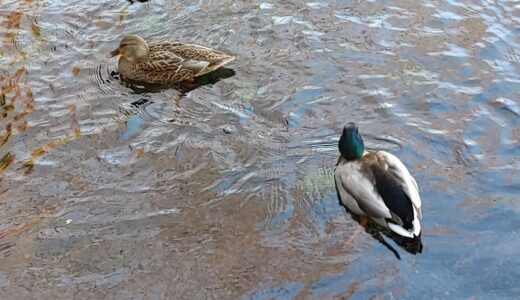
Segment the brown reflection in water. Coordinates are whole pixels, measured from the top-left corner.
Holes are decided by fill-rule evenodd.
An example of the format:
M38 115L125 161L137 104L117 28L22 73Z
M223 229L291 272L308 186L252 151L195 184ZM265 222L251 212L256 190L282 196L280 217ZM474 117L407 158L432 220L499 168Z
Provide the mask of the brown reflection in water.
M68 107L62 96L74 97L78 87L84 88L93 61L101 60L95 53L104 51L102 43L76 67L84 52L65 58L58 48L59 61L48 65L76 83L70 86L46 79L54 94L49 96L50 105L26 117L22 94L14 101L14 91L2 96L0 111L4 144L0 157L0 173L16 160L31 156L25 165L30 169L35 160L48 153L50 163L38 165L29 176L6 171L0 201L3 205L0 256L11 255L3 261L0 286L10 284L10 294L28 298L36 292L41 297L119 298L134 295L162 298L235 298L263 287L297 281L302 284L301 298L327 298L312 288L323 279L327 295L347 297L360 291L367 298L374 277L381 285L371 294L375 297L412 297L405 279L412 277L421 289L430 284L425 274L435 272L428 259L450 259L453 255L439 255L444 237L465 237L466 233L454 225L467 223L465 212L441 209L442 198L463 190L461 183L473 184L471 172L478 170L461 141L472 128L467 125L474 114L471 96L458 91L459 65L442 53L448 44L456 44L477 56L474 45L489 35L480 18L461 20L461 24L443 25L433 17L434 9L413 1L393 3L404 9L380 3L358 2L350 6L332 1L323 14L316 9L293 10L291 3L266 10L233 3L232 20L222 20L233 32L230 43L247 62L237 68L240 82L253 87L245 92L239 84L222 85L220 94L212 89L195 91L191 97L202 109L192 115L205 117L196 131L188 126L159 126L146 119L139 138L122 141L111 117L116 103L139 99L113 80ZM368 252L376 242L357 224L353 224L341 208L324 217L318 205L328 197L328 177L314 185L309 183L309 192L280 179L294 170L297 180L319 164L313 161L319 154L308 149L287 148L287 141L300 145L302 139L328 138L347 117L366 121L367 130L379 137L389 133L404 143L404 158L423 179L427 241L430 253L418 257L420 274L403 263L383 259L387 252ZM41 31L37 20L27 21L23 13L11 15L13 31L17 23L36 38L46 38L48 22L72 31L72 36L55 35L67 44L88 39L108 41L126 30L142 31L161 39L178 36L210 41L207 31L218 35L224 29L212 26L204 10L220 1L210 1L185 19L191 29L207 28L191 35L180 22L168 24L176 30L155 31L145 26L140 4L121 10L122 5L99 8L105 13L93 21L94 33L85 25L71 22L84 10L71 7L67 24L46 19ZM244 121L233 139L209 130L229 121L218 112L201 113L208 98L226 102L236 90L247 95L268 85L251 103L256 121ZM283 130L261 119L278 123L285 113L297 111L301 104L287 96L306 85L328 85L323 90L324 101L301 105L300 122L296 116L286 132L278 133L266 143L255 136ZM316 76L322 67L304 69L306 59L319 56L326 57L318 62L345 66L334 75L343 79L324 83ZM476 70L466 76L482 80L483 91L495 77L480 59L466 58ZM230 177L235 181L249 174L264 172L268 164L270 174L252 176L243 184L231 183L237 192L227 196L217 184ZM325 279L338 274L356 271L356 265L376 265L357 277L347 276L337 289ZM35 56L5 49L16 66ZM300 15L293 25L274 24L274 16ZM463 200L462 209L473 209L477 203L490 201L484 197ZM99 133L80 136L79 116L86 131L91 120ZM322 36L300 33L304 22ZM352 21L338 23L335 13L359 18ZM16 135L26 130L28 120L27 139L38 144L21 142ZM294 207L283 220L275 218L290 205ZM476 139L477 145L497 143L496 139ZM519 141L520 127L512 128L511 139ZM158 92L145 101L158 102L165 96ZM33 80L40 77L37 69L27 67ZM58 121L30 128L40 119ZM332 165L337 157L335 152L324 159ZM481 166L483 171L496 164L490 160ZM43 91L35 83L32 90L39 97ZM300 157L303 163L278 163ZM113 87L117 96L100 95ZM16 48L14 33L10 33L11 49ZM439 88L439 82L453 83L453 87ZM174 142L182 133L189 137L183 142ZM433 283L450 288L450 283L441 280ZM144 9L155 8L160 17L159 6L151 3ZM21 153L14 141L29 148ZM112 27L120 12L120 28ZM172 8L170 17L176 17L180 9ZM107 153L122 158L114 163ZM424 26L441 32L426 33ZM42 140L36 138L31 130L43 135ZM170 210L180 213L152 214ZM70 63L60 72L61 62ZM454 223L444 223L453 214ZM58 124L63 126L46 136ZM294 56L283 54L286 47ZM45 206L52 214L41 213ZM337 99L345 99L347 109ZM444 191L429 196L428 191ZM220 17L227 8L214 14ZM386 21L380 28L377 20Z
M5 29L6 27L6 32L4 35L4 47L12 47L15 43L20 27L20 21L22 17L22 13L15 11L13 11L8 14L4 23Z
M0 81L2 82L0 88L0 119L3 124L3 129L0 135L0 146L5 145L13 134L13 127L20 133L22 133L26 130L27 122L25 119L27 115L34 111L34 97L30 88L27 84L27 71L23 65L13 72L9 72L8 69L0 68Z
M35 161L40 157L47 153L52 149L59 146L63 145L71 140L80 136L81 132L76 113L76 105L73 104L69 106L68 112L70 113L70 119L71 129L72 133L70 133L61 138L50 142L45 145L38 148L31 153L29 158L25 161L20 169L24 169L26 173L31 171L34 166Z
M19 33L22 28L23 21L28 20L28 16L17 10L8 13L4 20L3 24L5 28L5 32L3 36L3 48L0 53L10 55L10 62L0 67L0 120L3 126L0 136L0 146L6 145L14 134L24 134L28 124L26 117L35 110L35 105L33 93L28 83L28 72L26 68L26 61L27 53L17 48L17 40ZM14 160L15 155L8 151L1 160L1 164L0 173L3 173ZM30 30L35 37L40 37L41 33L36 20L30 21ZM30 2L29 1L23 1L18 4L19 9Z
M27 45L22 51L16 42L21 31L31 32L34 38L33 43L38 44L46 43L41 37L41 30L35 17L16 10L7 14L3 23L5 29L2 46L0 53L9 57L9 61L0 67L0 120L2 127L0 134L0 151L5 152L0 160L0 180L3 174L15 161L16 155L10 150L12 136L24 134L28 124L27 118L35 109L35 101L33 92L28 82L29 75L26 66L29 52ZM14 216L3 216L5 222L0 233L0 257L5 257L13 255L25 261L33 256L18 246L17 251L12 252L11 248L19 244L24 234L50 216L53 210L39 207L29 214L24 215L22 219L17 220ZM0 201L7 206L11 206L13 202L32 198L25 194L26 188L10 192L8 188L2 189ZM30 170L36 158L47 152L52 148L63 142L62 141L50 143L32 152L33 158L28 160L22 167ZM24 1L17 4L20 10L33 1Z
M19 11L33 1L24 1L20 2L17 9L7 14L4 23L5 29L2 53L12 56L8 65L0 68L0 119L3 124L3 129L0 133L0 146L5 145L14 134L21 134L25 132L28 123L26 117L31 113L35 111L35 103L33 93L28 83L28 72L26 68L26 59L28 54L23 50L18 49L16 41L19 33L24 30L31 33L34 37L33 43L46 44L45 40L41 38L42 33L36 17L25 14ZM26 159L21 168L29 172L32 168L36 159L42 156L53 148L63 144L80 135L79 123L78 123L75 106L69 108L72 133L56 140L48 143L33 151L28 159ZM1 173L13 162L15 156L9 153L1 160L2 164ZM71 70L74 75L78 75L79 71L79 67L75 67ZM13 129L18 132L13 133Z
M11 152L9 152L3 156L0 160L0 172L2 172L11 164L15 157Z

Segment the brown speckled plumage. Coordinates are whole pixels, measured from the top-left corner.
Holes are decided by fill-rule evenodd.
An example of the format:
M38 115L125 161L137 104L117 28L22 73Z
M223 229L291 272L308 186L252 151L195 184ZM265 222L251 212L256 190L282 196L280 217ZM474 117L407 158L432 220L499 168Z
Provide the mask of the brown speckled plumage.
M157 83L161 84L176 83L183 81L192 81L194 78L211 72L234 60L234 57L223 52L216 50L196 45L170 42L156 42L148 44L141 38L135 35L124 36L119 47L111 53L111 56L120 55L118 66L118 71L123 78L135 81L150 83Z

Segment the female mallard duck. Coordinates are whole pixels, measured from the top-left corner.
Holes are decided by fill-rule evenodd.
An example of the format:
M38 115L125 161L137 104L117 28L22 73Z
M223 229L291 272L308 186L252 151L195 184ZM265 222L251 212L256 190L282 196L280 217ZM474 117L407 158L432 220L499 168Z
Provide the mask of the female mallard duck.
M391 230L399 235L410 238L420 236L421 228L419 220L422 216L421 203L417 183L405 166L396 156L384 151L364 152L364 144L355 123L348 123L344 128L339 143L340 156L335 171L335 180L337 189L342 202L351 212L357 215L368 217L378 224Z
M118 71L123 78L140 82L156 84L167 84L176 83L184 81L188 82L192 82L195 78L211 72L234 60L235 57L220 51L196 45L168 42L158 42L147 44L145 40L136 35L127 35L121 41L119 47L110 53L108 57L120 56L118 64Z

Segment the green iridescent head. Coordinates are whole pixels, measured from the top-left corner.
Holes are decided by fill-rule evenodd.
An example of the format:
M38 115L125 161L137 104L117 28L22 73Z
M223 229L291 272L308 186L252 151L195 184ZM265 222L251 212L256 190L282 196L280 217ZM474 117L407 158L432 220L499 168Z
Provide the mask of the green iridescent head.
M343 132L341 137L339 141L339 150L343 158L347 160L351 160L360 158L363 154L364 148L364 144L361 136L358 131L358 128L354 122L350 122L343 128Z

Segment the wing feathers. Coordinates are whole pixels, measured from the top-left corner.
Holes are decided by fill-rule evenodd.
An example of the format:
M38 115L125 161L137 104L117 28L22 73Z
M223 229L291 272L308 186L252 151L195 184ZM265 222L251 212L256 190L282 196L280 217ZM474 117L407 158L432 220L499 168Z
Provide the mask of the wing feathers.
M417 184L415 180L411 175L405 165L395 156L387 152L383 151L377 151L377 156L388 166L388 170L396 179L402 187L404 191L410 199L414 207L420 212L422 203L420 198Z
M190 60L186 60L182 62L182 67L186 69L190 69L191 70L196 74L202 71L207 68L210 64L210 62L206 61Z
M391 220L407 229L411 229L414 215L412 204L402 187L396 178L379 164L371 164L370 170L372 170L375 180L375 186L379 195L380 195L388 209L392 212L392 216Z
M183 44L172 47L171 51L183 58L188 59L208 61L212 64L216 64L228 59L232 57L232 56L220 51L212 49L197 45L189 44Z
M341 185L346 192L355 199L360 208L369 216L377 218L391 218L390 210L388 209L380 196L374 188L374 184L367 175L362 172L360 162L346 162L337 166L336 170L339 174L339 178L341 182Z

